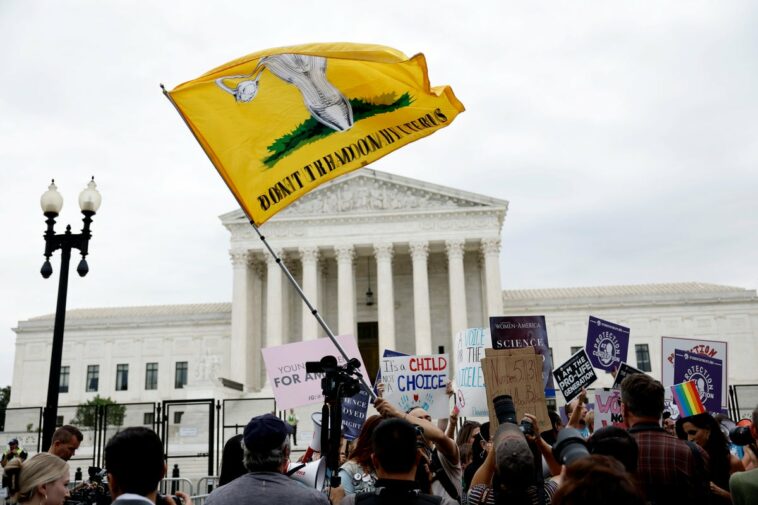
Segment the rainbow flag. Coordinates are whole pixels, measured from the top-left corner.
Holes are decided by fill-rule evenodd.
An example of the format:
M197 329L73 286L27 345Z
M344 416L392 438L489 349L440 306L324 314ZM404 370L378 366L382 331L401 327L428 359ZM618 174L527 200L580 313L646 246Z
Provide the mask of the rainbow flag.
M671 386L673 396L679 410L679 417L683 418L707 412L701 400L698 389L694 380L693 380Z

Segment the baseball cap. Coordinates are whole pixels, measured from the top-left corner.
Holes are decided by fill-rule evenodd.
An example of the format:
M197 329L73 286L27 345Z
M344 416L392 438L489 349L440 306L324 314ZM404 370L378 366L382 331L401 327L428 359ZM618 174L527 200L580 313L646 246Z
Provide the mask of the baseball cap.
M291 427L273 414L268 413L260 416L253 417L246 426L243 433L243 439L246 447L250 450L269 450L274 449L282 445L287 436L292 433Z
M11 445L17 445L19 444L18 440L19 439L13 438L9 440L8 444Z
M515 424L505 423L501 424L495 437L495 452L496 466L500 480L508 487L515 488L525 488L534 483L534 456L524 436Z

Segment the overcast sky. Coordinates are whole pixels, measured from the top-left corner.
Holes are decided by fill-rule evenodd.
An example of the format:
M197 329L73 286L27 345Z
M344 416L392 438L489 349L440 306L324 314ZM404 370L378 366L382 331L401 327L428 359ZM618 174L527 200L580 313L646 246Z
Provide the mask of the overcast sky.
M336 2L56 1L0 0L0 204L0 386L11 382L16 321L55 311L60 252L53 259L54 277L41 279L44 223L38 199L54 177L65 202L58 229L69 222L76 231L82 226L76 197L94 174L104 201L94 220L87 278L79 279L74 258L68 296L68 308L231 301L228 235L217 216L235 208L235 201L172 107L160 93L159 82L173 87L234 58L265 48L309 42L342 41L378 43L427 56L432 85L450 84L467 109L451 126L374 163L372 168L511 201L500 254L505 289L699 281L757 288L758 272L758 2L531 2Z

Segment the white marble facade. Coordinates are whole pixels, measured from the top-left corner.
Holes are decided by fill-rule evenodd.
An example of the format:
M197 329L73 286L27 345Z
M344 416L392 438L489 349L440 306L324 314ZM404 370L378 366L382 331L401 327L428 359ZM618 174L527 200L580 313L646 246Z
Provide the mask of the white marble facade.
M450 352L451 337L458 329L488 325L488 315L545 314L555 363L562 363L571 353L571 348L583 346L589 314L631 327L630 363L638 366L634 345L646 345L653 375L660 375L660 336L727 340L730 384L758 383L751 358L758 344L758 297L754 290L697 283L501 291L499 265L501 231L507 211L508 202L363 168L316 189L260 228L335 333L356 335L365 361L387 347L410 353L436 352L441 345ZM62 366L69 367L69 389L60 397L60 405L75 405L98 394L122 402L265 395L265 373L260 353L262 347L320 337L324 334L239 210L221 216L222 224L231 232L232 302L216 304L68 310ZM11 406L37 406L45 403L53 323L52 314L18 322ZM117 365L129 365L128 389L115 391ZM99 371L98 391L86 391L87 368L96 365ZM177 363L187 363L187 386L176 388ZM156 389L147 388L147 366L158 363ZM243 384L243 393L221 385L221 377ZM365 304L369 278L375 304Z

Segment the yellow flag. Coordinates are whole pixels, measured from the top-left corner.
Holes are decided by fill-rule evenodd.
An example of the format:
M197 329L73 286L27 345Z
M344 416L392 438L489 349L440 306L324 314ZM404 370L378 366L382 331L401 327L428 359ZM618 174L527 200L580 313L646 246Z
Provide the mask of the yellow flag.
M168 93L187 123L239 202L258 226L276 213L319 185L378 159L392 151L450 124L464 108L448 86L430 87L425 59L422 53L410 58L398 51L384 46L346 43L324 43L278 48L252 54L228 63L177 87Z

